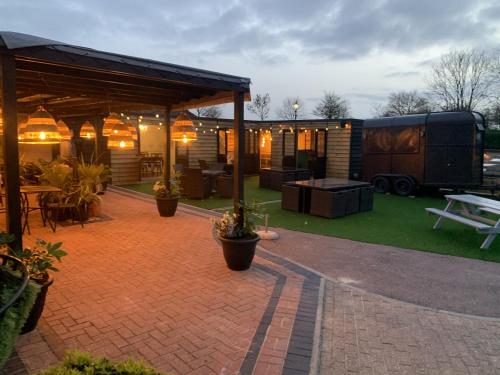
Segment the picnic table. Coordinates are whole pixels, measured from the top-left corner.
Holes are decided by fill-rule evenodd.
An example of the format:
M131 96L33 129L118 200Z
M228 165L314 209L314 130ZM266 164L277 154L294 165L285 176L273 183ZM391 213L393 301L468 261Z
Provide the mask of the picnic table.
M475 228L478 233L487 235L480 248L487 250L493 241L500 232L500 202L498 201L469 194L461 194L459 195L444 195L448 202L444 210L433 208L426 208L427 213L439 216L432 228L436 229L440 228L444 219L452 220ZM488 214L496 216L496 220L483 216L484 214Z

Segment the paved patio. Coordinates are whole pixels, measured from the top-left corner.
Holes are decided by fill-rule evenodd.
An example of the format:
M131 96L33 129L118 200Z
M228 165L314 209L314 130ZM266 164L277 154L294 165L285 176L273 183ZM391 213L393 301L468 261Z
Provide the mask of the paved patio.
M181 374L311 374L373 374L402 373L437 374L500 373L500 320L479 318L442 312L390 299L343 284L261 249L251 269L245 272L232 272L226 268L218 245L211 236L208 217L182 208L174 218L159 218L153 200L109 192L104 197L103 208L111 220L86 225L84 229L77 225L60 228L54 236L48 228L33 228L34 236L63 241L70 254L61 266L50 292L42 320L37 330L20 338L17 347L18 354L31 374L58 361L66 349L77 348L118 359L129 357L142 358L160 370Z

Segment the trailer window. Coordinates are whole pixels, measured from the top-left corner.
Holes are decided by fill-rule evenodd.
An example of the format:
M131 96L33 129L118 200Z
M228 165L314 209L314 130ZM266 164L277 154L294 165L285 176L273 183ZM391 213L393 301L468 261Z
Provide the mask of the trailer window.
M395 129L393 132L393 153L419 153L419 127L407 127L409 128Z
M376 129L367 129L365 135L366 135L365 140L366 153L389 153L391 150L391 134L389 130L385 128L378 128Z

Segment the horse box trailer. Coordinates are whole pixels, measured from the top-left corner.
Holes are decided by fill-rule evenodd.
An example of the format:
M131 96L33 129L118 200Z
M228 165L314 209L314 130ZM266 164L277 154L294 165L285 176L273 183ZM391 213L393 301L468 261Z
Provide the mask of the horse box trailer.
M482 183L483 161L484 117L478 112L433 112L424 114L380 118L365 120L363 127L363 179L372 182L377 192L387 192L391 190L400 195L411 195L417 187L456 188L468 188L479 187Z

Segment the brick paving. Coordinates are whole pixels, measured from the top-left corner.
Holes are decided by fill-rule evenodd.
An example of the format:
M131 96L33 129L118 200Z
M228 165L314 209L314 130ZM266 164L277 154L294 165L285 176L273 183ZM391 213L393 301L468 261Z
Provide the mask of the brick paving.
M17 354L30 374L59 361L65 350L75 348L109 356L114 359L141 358L160 370L181 374L284 374L291 375L310 374L500 374L500 320L452 314L393 300L328 279L272 253L260 249L251 269L245 272L232 272L226 268L219 246L211 237L208 219L182 208L174 218L160 218L151 200L107 193L104 200L104 211L112 220L85 225L84 230L77 225L59 228L56 234L33 223L31 241L37 236L63 241L70 254L61 266L49 294L45 311L38 328L18 341ZM25 374L14 357L10 364L21 374Z
M328 280L325 285L319 371L323 374L500 374L500 320L473 317L441 312L389 299L365 292Z
M288 264L257 257L250 271L234 272L227 269L219 246L212 237L208 218L194 215L180 209L174 218L160 218L152 201L133 198L115 193L106 193L103 202L103 210L112 220L88 224L82 229L79 225L59 227L56 234L32 221L32 235L26 238L27 243L39 236L51 241L62 241L69 254L61 265L50 290L42 319L37 330L20 338L16 349L30 374L59 361L67 349L79 349L116 359L141 358L159 370L182 374L307 374L310 363L314 325L303 305L308 304L310 310L315 310L318 300L309 301L309 291L319 287L308 279L312 275ZM296 345L303 345L302 356L294 358Z

